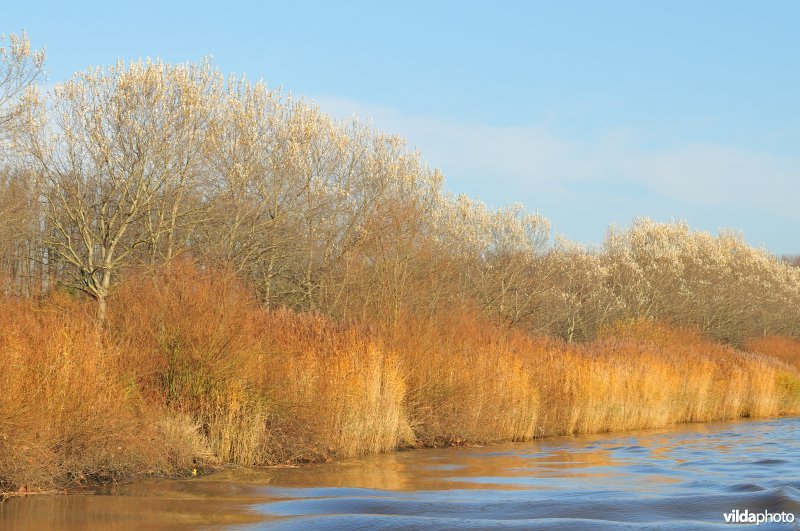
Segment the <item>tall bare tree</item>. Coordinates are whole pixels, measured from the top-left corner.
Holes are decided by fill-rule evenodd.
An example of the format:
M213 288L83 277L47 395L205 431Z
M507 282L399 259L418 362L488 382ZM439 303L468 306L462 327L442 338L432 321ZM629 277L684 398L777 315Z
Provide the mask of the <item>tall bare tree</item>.
M16 150L17 142L23 131L25 114L37 97L35 86L44 79L44 65L45 55L43 50L33 50L26 34L0 35L0 290L10 293L30 294L35 276L38 232L36 227L39 214L36 201L36 194L28 175L20 169Z
M29 136L28 148L47 206L47 216L53 228L53 236L48 244L69 267L69 284L96 299L98 320L105 320L107 300L113 276L122 267L140 256L139 248L157 246L161 237L173 238L183 211L182 199L196 162L201 159L205 136L205 115L215 109L213 96L219 85L218 77L206 63L199 66L174 66L148 60L125 64L121 62L110 68L90 70L57 87L37 132ZM173 254L174 242L169 240L166 254Z

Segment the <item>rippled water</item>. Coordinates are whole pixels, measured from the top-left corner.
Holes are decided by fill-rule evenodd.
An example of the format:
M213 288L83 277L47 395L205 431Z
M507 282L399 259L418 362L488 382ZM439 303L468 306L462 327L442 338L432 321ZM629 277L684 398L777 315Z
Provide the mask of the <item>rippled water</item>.
M148 481L114 489L116 496L99 494L13 499L0 506L0 524L16 528L127 529L225 526L244 529L556 529L699 529L728 528L722 515L733 510L793 514L800 519L800 418L778 420L686 425L674 429L469 448L408 451L318 466L251 471L231 470L188 481ZM759 525L759 529L800 529L798 524Z

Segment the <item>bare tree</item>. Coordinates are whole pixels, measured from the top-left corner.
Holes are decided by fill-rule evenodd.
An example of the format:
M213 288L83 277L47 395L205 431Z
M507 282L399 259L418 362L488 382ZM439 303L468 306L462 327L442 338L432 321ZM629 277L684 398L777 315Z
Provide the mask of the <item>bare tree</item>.
M36 241L38 234L35 227L39 213L36 202L36 195L28 175L20 170L14 148L22 132L26 111L36 99L36 93L28 91L44 78L43 70L45 55L43 50L33 50L24 32L18 35L0 36L0 277L5 277L7 284L0 278L0 288L7 292L30 294L36 265L35 256L38 250Z
M28 149L47 204L47 216L53 228L53 238L48 243L59 257L69 266L70 284L96 299L98 320L103 323L106 313L106 301L114 273L137 257L137 248L157 245L161 236L173 237L180 219L183 193L195 162L202 153L204 114L214 107L214 100L208 96L217 82L217 77L206 64L199 66L173 66L147 60L84 72L55 90L47 119L42 118L37 132L29 136ZM171 241L166 253L173 254Z

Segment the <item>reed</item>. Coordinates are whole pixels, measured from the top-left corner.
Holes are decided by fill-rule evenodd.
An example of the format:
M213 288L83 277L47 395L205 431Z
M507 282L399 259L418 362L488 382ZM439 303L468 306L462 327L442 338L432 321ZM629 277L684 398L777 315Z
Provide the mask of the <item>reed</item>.
M781 382L796 381L797 377L770 359L745 353L707 339L694 330L677 328L647 320L619 322L603 331L597 340L579 345L550 340L531 340L532 360L540 373L538 379L543 397L539 429L541 435L574 434L661 427L677 423L791 414L799 411L790 391Z
M466 307L426 320L400 316L391 326L336 322L320 314L263 309L230 271L200 269L185 261L153 274L133 275L115 291L106 323L100 327L87 303L60 292L41 300L0 299L0 354L4 361L0 389L0 490L9 491L117 480L143 473L173 475L232 462L247 466L318 461L388 451L396 448L528 440L539 437L662 427L677 423L800 413L800 373L785 361L795 361L796 341L773 337L747 341L748 353L713 341L694 330L646 320L622 321L603 329L595 341L579 343L531 335L489 320Z
M465 312L458 312L451 316L443 316L438 323L416 323L408 319L393 332L393 338L388 340L399 350L408 384L408 393L405 405L414 431L416 445L435 446L508 440L516 441L531 439L534 435L539 406L539 394L532 370L525 361L526 353L514 349L508 338L509 332Z

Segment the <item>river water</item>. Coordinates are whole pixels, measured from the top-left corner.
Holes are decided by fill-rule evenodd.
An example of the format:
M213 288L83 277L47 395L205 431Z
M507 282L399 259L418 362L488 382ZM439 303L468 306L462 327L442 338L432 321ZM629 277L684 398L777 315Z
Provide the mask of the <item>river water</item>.
M782 514L800 519L800 418L685 425L671 429L476 447L406 451L314 466L257 470L230 470L182 481L148 480L102 492L15 498L0 505L0 527L18 529L158 529L226 527L236 529L559 529L707 529L730 528L723 515L737 509L741 512ZM800 529L798 522L761 524L758 529Z

